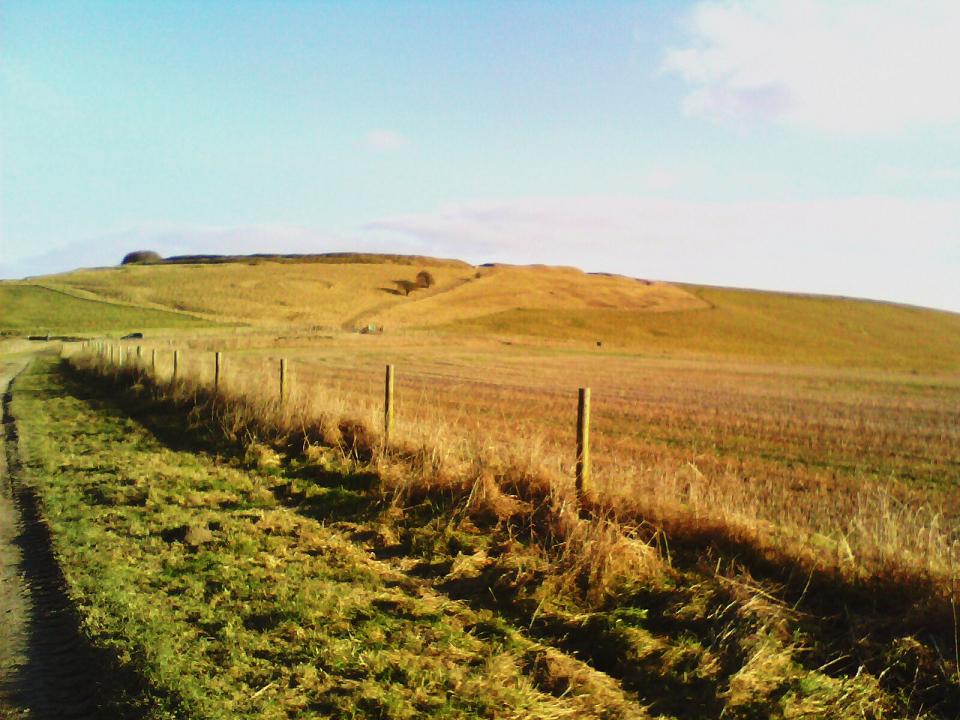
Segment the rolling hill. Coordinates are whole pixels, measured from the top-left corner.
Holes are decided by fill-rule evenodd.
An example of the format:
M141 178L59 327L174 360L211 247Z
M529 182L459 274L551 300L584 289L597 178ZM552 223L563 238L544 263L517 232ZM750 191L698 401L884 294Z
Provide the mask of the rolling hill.
M304 259L257 257L179 259L175 262L77 271L15 283L0 283L3 311L0 330L8 332L89 332L151 327L188 328L214 323L336 331L375 325L389 332L429 332L455 336L495 336L593 346L601 340L604 350L798 363L946 371L960 370L960 314L863 300L681 285L586 273L574 268L496 265L477 267L454 260L342 254ZM429 270L436 283L405 296L397 282L414 279L419 269Z

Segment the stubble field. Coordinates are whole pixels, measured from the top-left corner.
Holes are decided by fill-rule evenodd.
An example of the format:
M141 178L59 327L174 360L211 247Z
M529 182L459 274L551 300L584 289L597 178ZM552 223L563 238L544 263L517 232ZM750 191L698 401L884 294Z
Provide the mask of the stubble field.
M593 350L571 350L539 343L472 341L453 343L423 335L398 338L355 335L315 338L252 335L165 343L158 348L158 376L170 375L173 345L181 350L181 376L213 384L214 347L223 352L222 390L269 402L279 396L279 358L288 359L288 408L304 414L358 420L373 434L382 427L385 364L396 366L396 442L430 449L437 462L459 469L478 460L497 466L513 465L571 482L574 474L577 387L591 387L593 399L592 440L595 494L645 520L688 526L703 520L748 528L773 545L789 542L827 563L873 568L894 564L955 578L960 547L960 378L944 373L915 374L838 368L666 359Z

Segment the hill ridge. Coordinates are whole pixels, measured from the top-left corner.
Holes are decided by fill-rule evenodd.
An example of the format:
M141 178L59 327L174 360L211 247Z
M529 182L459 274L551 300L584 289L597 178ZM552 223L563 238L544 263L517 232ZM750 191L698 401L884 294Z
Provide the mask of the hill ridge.
M465 338L512 341L586 349L666 356L944 372L960 372L960 314L877 300L652 281L558 266L491 264L476 266L464 262L413 256L338 253L310 256L222 256L211 262L159 262L71 272L0 285L7 297L17 287L47 288L63 298L33 294L28 318L0 317L0 332L80 331L136 329L142 311L168 313L151 321L179 325L192 322L292 328L329 332L355 331L372 325L389 333L438 334L458 343ZM68 325L79 309L64 311L70 297L130 311L122 318L85 320L82 329ZM433 287L408 291L419 269L428 269L435 281Z

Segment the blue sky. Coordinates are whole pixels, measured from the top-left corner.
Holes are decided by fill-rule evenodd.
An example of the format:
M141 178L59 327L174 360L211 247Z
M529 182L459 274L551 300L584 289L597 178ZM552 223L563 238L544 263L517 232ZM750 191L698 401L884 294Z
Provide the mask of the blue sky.
M0 278L116 263L127 250L145 248L163 253L357 250L422 253L485 261L559 263L659 279L853 295L960 310L960 104L955 74L960 64L960 2L769 0L765 2L368 3L52 2L6 0L0 10Z

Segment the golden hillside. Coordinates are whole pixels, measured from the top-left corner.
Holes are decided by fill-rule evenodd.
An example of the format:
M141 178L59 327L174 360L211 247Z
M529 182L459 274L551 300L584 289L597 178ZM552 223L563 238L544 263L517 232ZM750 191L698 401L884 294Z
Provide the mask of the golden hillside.
M665 356L689 356L773 362L955 372L960 370L960 314L854 299L678 285L582 272L574 268L500 265L476 267L461 262L418 257L342 255L318 260L254 257L140 265L78 271L0 286L30 311L13 324L0 322L0 331L26 333L59 327L59 332L113 331L144 326L175 328L196 322L329 331L381 326L391 335L396 331L426 331L448 337L523 338L593 347L601 340L604 348ZM412 281L420 270L429 270L437 283L404 295L397 282Z
M78 271L39 279L41 284L92 299L105 299L158 309L172 309L196 314L209 319L265 325L297 325L352 328L372 323L392 328L445 324L518 309L559 310L573 311L604 307L632 311L669 311L706 307L705 303L686 290L671 285L634 280L618 276L592 275L570 268L496 266L477 268L463 264L421 262L418 266L391 262L322 264L259 261L216 264L165 264ZM427 269L437 281L432 288L415 290L408 297L398 290L397 281L413 280L420 269Z

